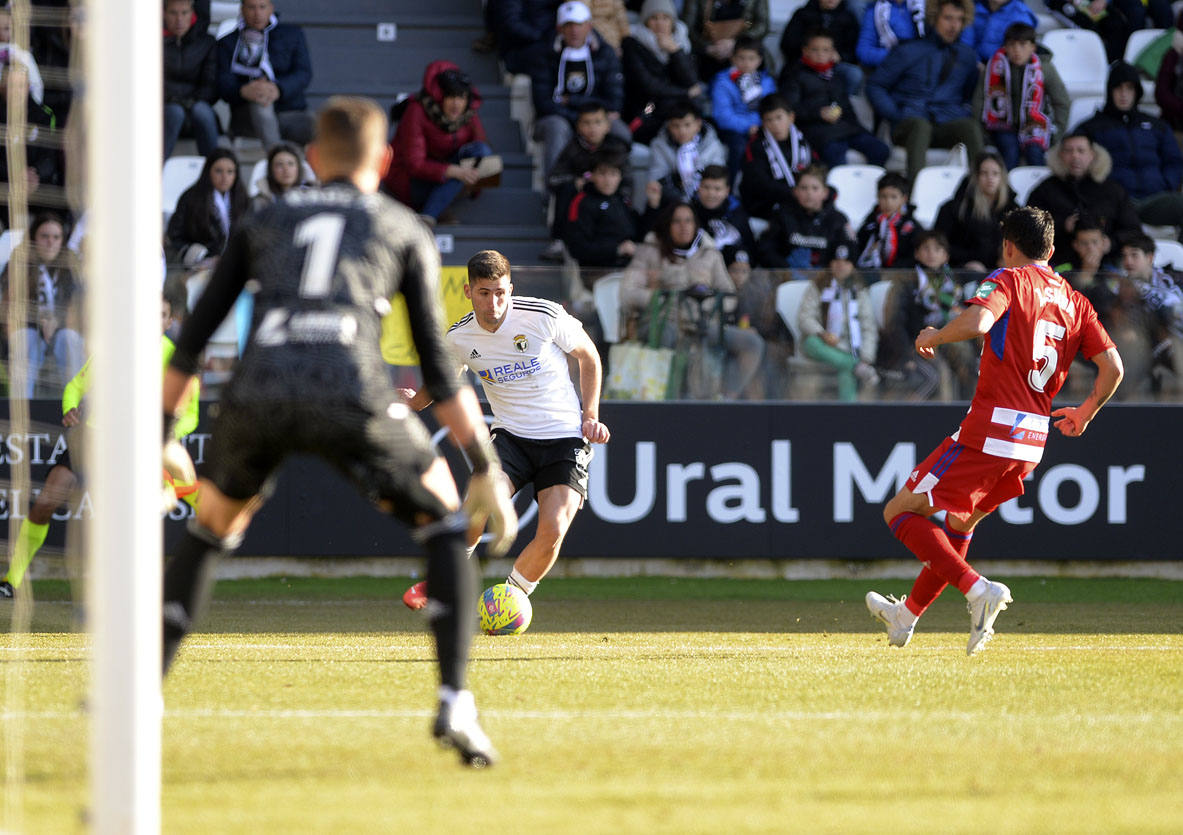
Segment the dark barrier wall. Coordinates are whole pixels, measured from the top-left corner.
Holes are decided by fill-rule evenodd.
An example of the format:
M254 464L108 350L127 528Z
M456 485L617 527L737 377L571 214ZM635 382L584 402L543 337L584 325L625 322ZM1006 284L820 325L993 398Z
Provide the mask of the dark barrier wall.
M819 404L610 404L602 412L614 435L609 445L595 449L589 502L577 518L563 549L567 556L626 557L875 559L908 555L888 533L880 509L919 461L956 427L965 407L905 404L839 406ZM1053 430L1044 460L1028 482L1026 495L1005 505L979 528L974 547L976 557L1027 559L1177 559L1183 556L1183 524L1175 490L1183 470L1183 446L1173 438L1183 416L1183 407L1109 405L1082 439L1066 439ZM258 517L239 553L250 555L407 555L419 552L399 526L367 507L333 471L316 461L297 459L285 465L277 492ZM56 404L36 404L34 415L42 421L32 437L18 438L8 431L0 471L5 478L12 455L25 455L34 461L34 478L42 478L61 443ZM209 424L207 417L188 443L196 461L202 461ZM102 504L102 497L82 495L69 510L76 517ZM187 509L179 505L166 524L166 543L178 534ZM532 507L519 497L518 508L527 518L522 540L532 535ZM26 509L5 490L0 515L7 520L13 504ZM60 544L63 526L55 526L49 544ZM454 468L462 465L448 447Z

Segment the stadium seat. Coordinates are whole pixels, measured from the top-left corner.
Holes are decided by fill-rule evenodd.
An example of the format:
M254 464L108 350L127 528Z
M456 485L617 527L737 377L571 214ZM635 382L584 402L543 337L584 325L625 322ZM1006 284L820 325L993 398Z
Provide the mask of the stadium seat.
M967 169L957 166L927 166L918 172L912 188L911 201L914 207L913 218L926 229L931 229L936 218L941 205L953 197L960 183L967 175Z
M883 279L870 285L868 291L877 326L880 330L884 329L886 322L886 305L890 290L894 282L890 279Z
M1160 267L1167 267L1173 270L1183 271L1183 243L1169 239L1160 239L1155 241L1154 265Z
M803 340L799 325L798 316L803 297L811 282L807 278L782 282L776 289L776 311L792 335L796 353L788 358L789 382L789 398L796 400L816 399L826 396L833 397L836 393L837 378L831 366L808 358L802 350Z
M237 15L223 20L218 24L214 34L216 40L219 40L223 37L236 29L237 25Z
M175 212L177 201L182 193L197 181L205 162L205 157L196 156L174 156L165 161L162 174L162 197L163 211L166 216L170 216Z
M1092 31L1080 29L1057 29L1046 32L1042 37L1043 45L1053 53L1053 60L1071 99L1088 95L1104 95L1108 68L1108 63L1104 46L1100 36Z
M259 194L259 190L258 183L266 177L268 158L264 158L257 161L252 168L249 176L249 180L246 185L249 197L254 197ZM307 162L302 160L301 163L303 179L308 182L316 182L315 175Z
M884 168L873 165L840 165L831 169L827 176L827 184L836 192L835 207L844 214L853 226L857 226L876 204L878 180L886 173Z
M782 320L792 335L798 354L800 354L802 342L802 337L798 320L798 315L804 294L809 285L809 280L792 280L781 283L776 289L776 309Z
M1068 121L1068 132L1074 131L1081 123L1093 116L1100 109L1105 105L1105 96L1082 96L1071 100Z
M612 344L620 341L620 285L624 273L617 272L602 277L595 282L592 289L595 308L600 321L605 342Z
M3 232L0 236L0 273L5 269L11 257L12 252L15 247L20 244L24 234L24 230L20 229L12 230L10 229Z
M1016 203L1020 206L1024 206L1030 193L1038 183L1051 174L1050 168L1046 166L1025 166L1017 166L1008 173L1008 182L1013 192Z

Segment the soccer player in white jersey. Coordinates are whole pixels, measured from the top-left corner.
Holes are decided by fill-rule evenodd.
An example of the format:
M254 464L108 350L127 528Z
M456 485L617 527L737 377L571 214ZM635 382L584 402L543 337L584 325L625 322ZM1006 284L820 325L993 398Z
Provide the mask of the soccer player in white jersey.
M538 298L513 296L509 261L497 251L483 250L469 259L465 292L474 309L453 325L445 335L459 364L472 370L480 379L493 412L492 438L514 492L532 483L538 504L537 533L518 556L507 580L529 595L554 564L573 518L586 499L591 443L607 443L611 433L599 419L602 367L597 349L578 321L556 303ZM412 609L426 604L422 582L409 588L403 600ZM420 410L431 403L427 391L403 391L413 409ZM578 362L579 393L570 376L568 355ZM480 531L469 531L470 554L479 539Z

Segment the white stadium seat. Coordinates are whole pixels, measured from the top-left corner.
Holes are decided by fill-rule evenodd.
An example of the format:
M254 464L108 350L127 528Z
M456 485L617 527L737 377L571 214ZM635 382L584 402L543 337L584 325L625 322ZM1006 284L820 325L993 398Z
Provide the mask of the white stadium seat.
M24 235L24 230L20 229L12 230L10 229L3 232L0 236L0 273L5 269L11 257L12 252L15 247L21 243Z
M174 156L165 161L162 174L162 201L164 214L169 216L175 212L177 201L182 193L197 181L205 162L205 157L196 156Z
M1108 63L1103 43L1098 33L1081 29L1055 29L1042 34L1042 44L1052 52L1052 60L1063 81L1071 99L1086 95L1105 95Z
M1019 166L1008 172L1008 182L1013 192L1016 203L1021 206L1026 205L1027 198L1038 183L1051 174L1049 166Z
M1143 50L1164 33L1164 29L1151 28L1132 31L1127 41L1123 58L1128 63L1135 65L1136 60ZM1154 101L1154 79L1142 78L1143 95L1140 107L1143 108Z
M957 166L927 166L918 172L912 188L911 201L915 208L913 218L926 229L931 229L936 218L941 205L953 197L962 179L967 176L967 169Z
M600 320L605 342L612 344L620 341L620 285L624 274L617 272L599 278L593 285L592 292L595 308Z
M884 168L873 165L840 165L831 169L827 176L827 184L836 191L835 207L844 214L853 226L857 227L871 210L875 207L877 200L877 182L886 173Z
M781 283L776 289L776 309L782 320L792 335L799 356L803 356L801 349L803 342L798 317L799 311L804 295L810 284L809 280L791 280Z
M1071 100L1068 121L1068 132L1074 131L1082 123L1093 116L1100 109L1105 105L1105 96L1083 96Z
M1154 265L1160 267L1168 267L1169 269L1183 271L1183 243L1169 239L1160 239L1155 241Z
M869 296L877 325L880 330L884 329L886 322L886 305L890 290L894 282L889 278L872 283L868 289Z

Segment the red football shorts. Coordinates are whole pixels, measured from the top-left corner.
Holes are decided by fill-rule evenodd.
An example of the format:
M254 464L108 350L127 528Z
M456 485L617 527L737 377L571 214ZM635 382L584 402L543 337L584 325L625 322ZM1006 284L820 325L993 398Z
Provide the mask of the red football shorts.
M1037 465L1033 462L996 457L965 446L948 438L913 471L905 485L913 492L926 494L932 506L959 515L967 515L975 511L991 512L1004 502L1024 493L1023 480Z

